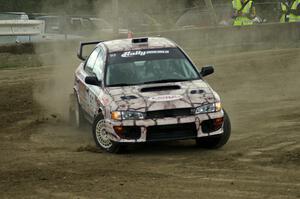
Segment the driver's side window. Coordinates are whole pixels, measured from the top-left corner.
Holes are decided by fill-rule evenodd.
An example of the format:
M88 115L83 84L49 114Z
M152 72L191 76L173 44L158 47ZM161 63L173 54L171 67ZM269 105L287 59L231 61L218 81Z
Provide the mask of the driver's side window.
M90 74L93 74L93 69L97 58L100 51L100 48L99 47L97 48L92 52L87 61L85 67L85 71Z
M103 49L101 48L100 47L100 51L97 58L96 59L93 69L93 74L99 79L97 80L102 80L103 76L103 73L105 61L105 54Z

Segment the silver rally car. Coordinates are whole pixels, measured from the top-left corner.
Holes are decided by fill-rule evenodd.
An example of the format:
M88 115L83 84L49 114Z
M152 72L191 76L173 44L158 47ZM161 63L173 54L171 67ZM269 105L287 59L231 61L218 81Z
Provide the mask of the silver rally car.
M100 42L93 42L81 43L78 56L83 61L76 70L75 75L72 115L76 126L80 127L85 119L92 124L92 132L97 146L109 152L119 152L130 143L137 143L172 140L195 139L198 146L214 149L222 147L229 139L231 131L230 121L228 116L222 107L220 97L202 78L214 72L213 66L202 67L200 73L193 63L180 47L169 39L158 37L150 37L148 38L140 38L116 40ZM94 49L88 57L83 57L83 47L94 44Z

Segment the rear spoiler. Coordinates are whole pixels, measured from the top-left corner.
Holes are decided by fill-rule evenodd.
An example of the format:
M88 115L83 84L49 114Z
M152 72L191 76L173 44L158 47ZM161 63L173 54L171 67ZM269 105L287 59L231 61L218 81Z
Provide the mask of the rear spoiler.
M82 55L83 51L83 47L90 45L95 45L100 43L104 41L92 41L90 42L80 42L80 46L77 54L77 57L81 60L85 61L87 57L86 57Z

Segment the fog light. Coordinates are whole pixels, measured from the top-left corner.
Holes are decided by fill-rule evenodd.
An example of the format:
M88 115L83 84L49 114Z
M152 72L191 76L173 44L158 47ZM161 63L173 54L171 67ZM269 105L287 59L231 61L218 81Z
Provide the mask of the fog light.
M122 137L122 135L124 132L124 128L121 126L115 126L113 127L116 133L121 137Z
M223 118L218 118L214 119L214 129L218 130L219 129L221 128L224 122L224 118L222 117Z
M207 120L202 122L201 124L202 128L202 132L205 133L211 133L216 131L222 128L224 122L224 118L222 117L223 118L219 118Z

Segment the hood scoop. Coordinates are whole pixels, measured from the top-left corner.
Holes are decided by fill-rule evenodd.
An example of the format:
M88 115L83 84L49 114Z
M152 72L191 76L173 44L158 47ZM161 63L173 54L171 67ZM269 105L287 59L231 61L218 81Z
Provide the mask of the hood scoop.
M145 87L141 89L141 92L154 92L159 91L174 90L178 90L182 88L178 85L169 85L167 86L161 86L149 87Z
M127 95L129 96L122 96L121 99L124 100L131 100L139 98L138 97L131 95Z
M205 94L206 93L205 90L200 89L198 90L192 90L191 89L190 94Z

